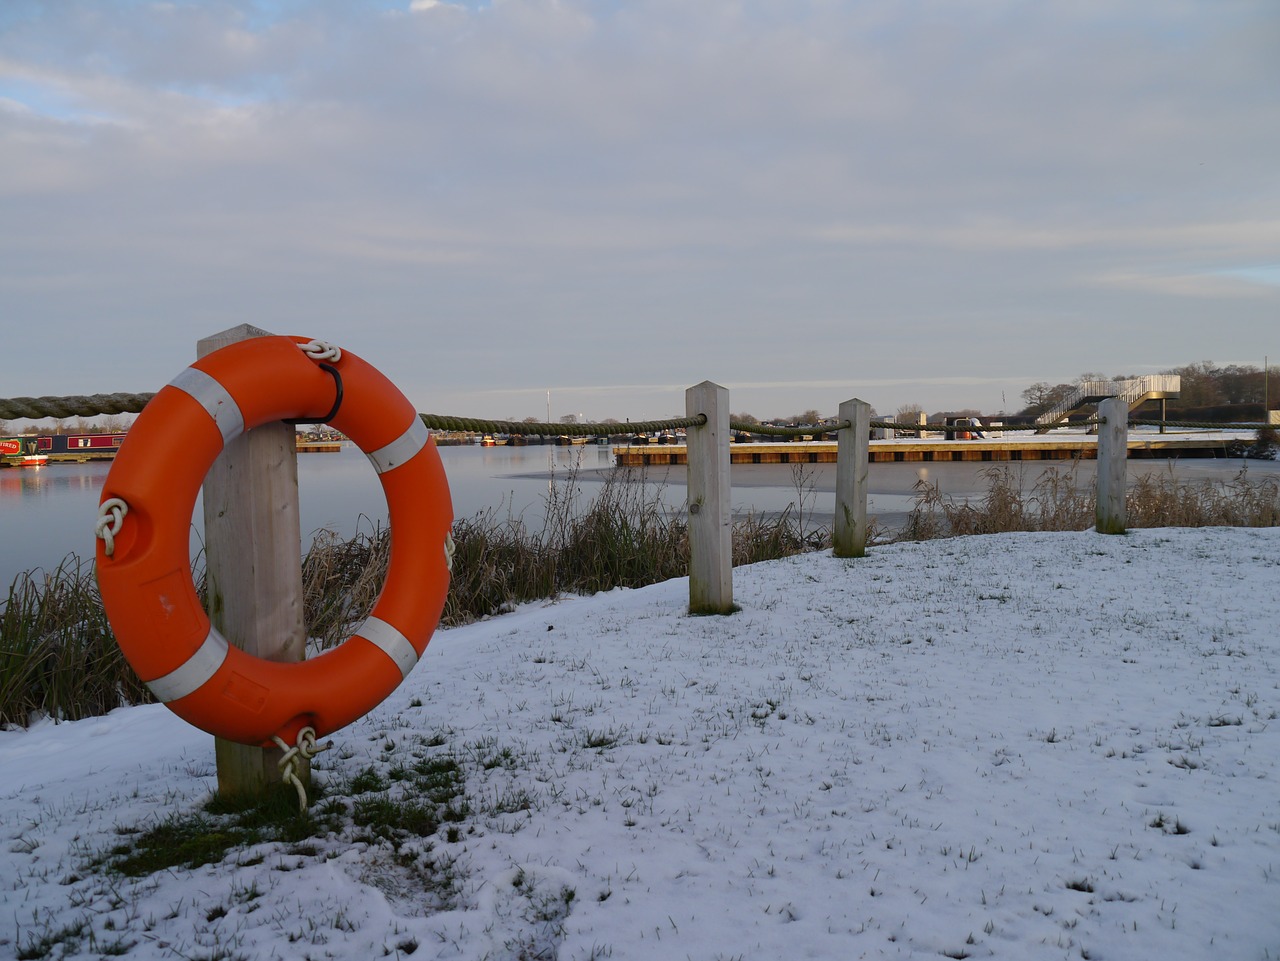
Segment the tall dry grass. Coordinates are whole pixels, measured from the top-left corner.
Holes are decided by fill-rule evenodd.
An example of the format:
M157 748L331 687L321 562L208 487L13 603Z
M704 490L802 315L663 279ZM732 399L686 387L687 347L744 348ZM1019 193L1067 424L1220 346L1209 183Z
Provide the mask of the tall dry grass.
M1095 525L1096 483L1078 481L1078 465L1067 470L1052 468L1045 470L1028 489L1024 489L1023 468L1004 465L982 471L988 486L986 494L977 502L959 501L941 492L938 486L922 482L916 485L916 503L898 539L908 540L1017 531L1056 531L1089 529ZM1130 528L1228 526L1280 526L1280 481L1274 478L1250 479L1246 465L1229 483L1180 481L1172 472L1143 476L1129 487L1126 497L1127 524Z
M1231 481L1223 485L1205 481L1198 484L1179 483L1169 474L1157 478L1143 477L1129 489L1126 501L1129 526L1137 528L1150 527L1192 527L1215 526L1262 527L1280 526L1280 480L1270 477L1255 481L1249 477L1247 467L1242 467Z
M103 609L91 565L71 556L52 572L37 570L19 575L9 587L7 598L0 610L0 726L29 724L32 719L44 716L73 719L103 714L118 707L150 700L150 693L137 678L119 650Z
M666 508L661 487L646 479L644 473L621 468L610 474L585 509L577 507L581 491L573 472L550 485L541 528L531 530L520 517L504 516L496 508L455 522L452 580L441 623L459 625L509 610L520 603L565 594L588 594L620 587L635 588L688 574L689 546L683 511ZM318 538L303 564L308 633L324 648L341 642L372 606L385 573L389 546L387 529L376 527L347 542L330 535ZM785 556L829 544L829 531L802 531L797 514L789 510L772 518L748 514L733 525L734 565Z
M628 471L618 471L609 478L589 505L579 512L576 501L580 491L573 475L552 485L542 528L530 531L520 519L490 511L454 523L454 572L442 622L447 625L461 624L508 610L518 603L565 594L644 586L688 573L688 532L683 509L670 510L663 504L663 489ZM34 717L81 718L151 699L119 651L103 611L91 566L72 556L53 572L33 571L16 577L0 610L0 725L26 725ZM978 503L956 502L934 486L918 485L916 505L898 539L907 540L1008 531L1083 530L1094 525L1093 484L1078 484L1075 471L1045 471L1026 492L1018 469L1001 466L984 472L989 490ZM384 526L370 524L349 540L321 531L303 560L305 616L309 635L320 648L340 644L371 609L385 576L390 534ZM1139 480L1128 493L1129 526L1280 526L1280 481L1253 481L1243 469L1228 485L1179 483L1171 474ZM736 566L830 546L830 531L813 524L807 510L805 477L797 475L798 504L774 516L748 515L734 522L733 561ZM884 539L873 527L872 542ZM197 587L204 580L197 562Z

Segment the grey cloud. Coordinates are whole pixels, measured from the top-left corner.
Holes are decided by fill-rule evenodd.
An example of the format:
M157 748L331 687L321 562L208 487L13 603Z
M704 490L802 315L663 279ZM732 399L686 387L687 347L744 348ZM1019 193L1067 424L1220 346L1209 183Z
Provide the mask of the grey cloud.
M20 345L51 331L73 342L91 316L177 345L251 314L263 326L344 325L355 315L367 357L389 350L411 380L448 345L459 357L489 358L483 372L452 362L437 377L456 390L481 375L515 386L597 384L589 368L616 357L613 343L640 335L666 346L671 381L703 379L699 363L745 383L920 378L957 393L954 407L991 402L991 385L940 382L953 374L984 382L998 365L1046 381L1109 365L1096 346L1103 331L1132 330L1127 357L1158 335L1164 355L1189 359L1257 351L1276 292L1209 273L1267 261L1277 247L1280 68L1275 18L1269 3L947 3L504 2L485 5L281 4L274 16L257 4L65 3L39 6L0 31L0 76L57 89L86 120L0 105L0 194L9 227L0 238L0 310L18 320ZM536 330L539 346L495 353L463 339L511 345ZM593 330L598 342L545 346Z

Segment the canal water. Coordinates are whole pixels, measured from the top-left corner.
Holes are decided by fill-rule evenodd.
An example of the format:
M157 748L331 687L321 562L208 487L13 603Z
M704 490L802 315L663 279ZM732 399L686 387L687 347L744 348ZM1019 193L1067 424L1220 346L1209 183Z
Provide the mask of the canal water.
M577 509L587 505L614 471L611 447L587 445L574 447L440 447L440 453L449 481L455 517L463 518L486 512L499 521L521 522L530 531L541 530L548 502L571 498ZM110 462L0 469L0 592L23 570L52 570L72 554L87 562L94 554L93 528L101 490ZM347 445L340 452L299 456L300 512L304 541L321 529L346 537L387 522L386 502L371 466L359 450ZM805 524L830 526L833 513L835 465L737 465L732 470L734 513L800 511ZM987 490L986 463L896 463L871 465L868 510L884 530L899 526L914 502L916 483L926 481L959 500L979 497ZM645 484L645 493L677 512L685 502L684 466L623 469L616 475L624 482ZM1179 479L1229 481L1244 463L1237 460L1131 461L1130 480L1147 472L1175 471ZM1028 489L1048 470L1070 470L1055 464L1028 462L1009 466ZM1276 462L1248 461L1250 477L1280 476ZM1092 485L1094 464L1085 460L1076 467L1078 484ZM192 527L193 550L199 550L201 507L197 504Z

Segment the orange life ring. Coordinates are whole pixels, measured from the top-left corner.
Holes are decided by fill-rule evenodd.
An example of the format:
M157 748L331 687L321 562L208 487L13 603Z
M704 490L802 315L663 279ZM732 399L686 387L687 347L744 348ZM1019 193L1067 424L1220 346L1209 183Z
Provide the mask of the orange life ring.
M276 736L291 744L307 726L321 736L345 726L375 707L405 678L423 652L443 610L449 582L448 546L453 513L447 482L435 445L413 406L383 374L349 351L322 366L302 349L309 339L274 336L244 340L213 352L179 374L147 404L120 447L105 482L101 501L128 505L111 539L97 543L97 570L102 600L123 654L159 700L190 723L223 738L250 745L271 746ZM374 464L387 499L392 530L389 570L373 611L350 639L319 656L299 662L272 662L233 648L212 626L196 595L189 564L189 527L197 495L207 473L226 442L255 426L282 419L323 420L352 439Z

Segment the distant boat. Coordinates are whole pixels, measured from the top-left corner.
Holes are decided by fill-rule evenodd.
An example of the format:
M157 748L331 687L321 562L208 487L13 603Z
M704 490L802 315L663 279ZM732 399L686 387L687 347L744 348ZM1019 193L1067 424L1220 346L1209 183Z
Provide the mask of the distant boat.
M38 440L33 437L23 437L19 438L0 438L0 457L11 466L24 467L39 467L48 463L48 455L38 451L37 446Z

